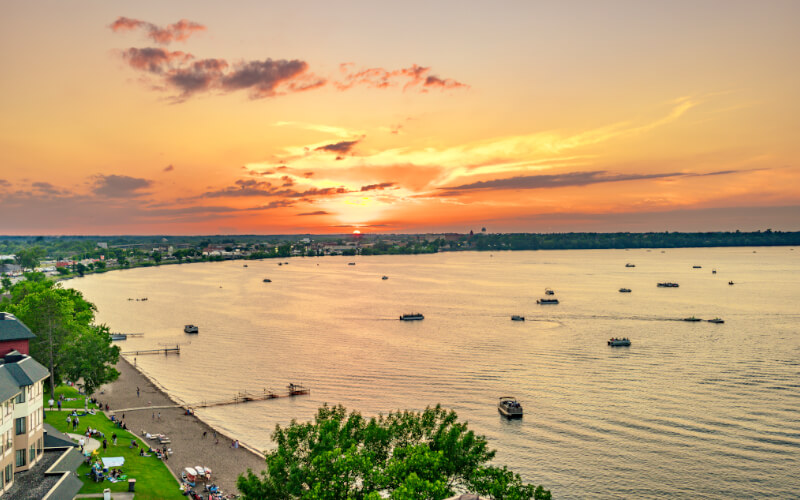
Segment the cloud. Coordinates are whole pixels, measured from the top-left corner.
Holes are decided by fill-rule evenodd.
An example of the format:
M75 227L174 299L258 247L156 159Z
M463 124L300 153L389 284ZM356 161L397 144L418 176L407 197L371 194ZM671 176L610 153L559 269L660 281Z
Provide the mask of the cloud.
M357 143L360 142L360 139L356 140L350 141L342 141L335 143L322 146L315 148L315 151L320 151L333 152L341 154L345 154L350 152Z
M295 215L302 216L311 216L328 215L332 215L328 212L323 210L319 210L319 211L300 213Z
M137 178L121 175L98 175L94 187L95 194L107 197L134 197L146 194L140 191L151 186L153 182L147 179Z
M185 41L196 32L205 31L206 27L204 25L184 19L178 21L163 28L151 23L139 20L124 17L120 17L109 26L113 32L118 32L131 31L137 29L142 29L147 32L147 36L157 43L164 45L168 44L174 41Z
M395 182L385 182L383 183L366 185L361 187L360 191L362 192L376 190L383 190L390 187L397 185Z
M370 68L357 71L352 71L353 63L345 63L340 65L341 80L334 82L335 87L340 90L346 90L356 86L364 86L372 88L387 88L401 86L405 90L416 88L422 92L426 92L431 88L449 89L462 88L469 88L469 86L453 79L443 79L430 74L430 67L425 67L415 64L409 67L395 70L389 70L382 68Z
M705 173L695 173L677 172L646 174L613 174L602 170L597 171L575 172L556 174L545 174L513 177L476 182L455 186L438 188L445 191L445 195L457 195L464 191L477 190L500 190L533 189L569 187L603 183L682 177L694 177L724 175L741 172L734 170L728 170Z
M174 170L174 166L171 164L169 165L163 169L163 172L170 172Z
M40 193L54 195L62 194L62 190L57 188L48 182L33 182L31 185L33 189Z
M193 55L179 51L170 51L159 48L130 48L122 52L122 57L132 68L156 74L163 74L169 71L172 62L185 63L193 59Z

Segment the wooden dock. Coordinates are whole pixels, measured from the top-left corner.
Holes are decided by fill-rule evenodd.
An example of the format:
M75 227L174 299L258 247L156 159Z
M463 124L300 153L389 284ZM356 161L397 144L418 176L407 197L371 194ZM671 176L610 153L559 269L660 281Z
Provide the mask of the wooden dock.
M260 391L241 391L231 398L216 400L204 400L199 402L158 406L152 406L111 410L110 413L116 413L143 410L148 410L168 408L182 408L186 409L195 408L202 408L220 406L267 400L286 397L291 397L310 394L310 389L300 385L294 384L287 385L288 393L283 394L279 394L267 389Z
M175 347L168 347L156 349L143 350L129 351L122 352L121 354L126 355L133 355L156 354L163 354L167 355L172 353L176 354L180 354L180 346L176 345Z

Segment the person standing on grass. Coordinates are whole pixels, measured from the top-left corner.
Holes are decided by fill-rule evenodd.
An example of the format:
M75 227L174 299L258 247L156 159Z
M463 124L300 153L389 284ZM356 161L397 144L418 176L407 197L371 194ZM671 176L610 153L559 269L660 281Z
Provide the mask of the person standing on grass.
M107 448L107 443L108 445L107 439L104 438L102 442L103 450L105 451Z
M51 397L48 402L50 410L52 411L54 403L54 401Z
M116 446L117 444L117 437L116 433L113 433L112 435L113 445Z
M61 400L58 400L57 402L58 410L61 411L61 409L62 405Z

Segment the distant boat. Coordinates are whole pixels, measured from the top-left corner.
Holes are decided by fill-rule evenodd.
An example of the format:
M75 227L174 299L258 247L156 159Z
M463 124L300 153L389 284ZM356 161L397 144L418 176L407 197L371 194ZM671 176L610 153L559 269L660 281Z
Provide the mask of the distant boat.
M657 284L657 287L669 287L667 288L674 287L676 288L680 286L679 285L678 283L668 282L661 282Z
M386 275L382 276L382 280L387 280L389 279L388 276L384 276Z
M551 305L559 304L559 300L554 298L552 299L544 298L540 298L542 299L537 299L537 304L545 305L548 304L553 304Z
M284 265L280 262L277 264L280 266Z
M309 394L310 390L301 385L297 384L289 383L287 387L290 396Z
M722 319L717 317L718 318L710 319L707 321L710 323L720 324L724 323L724 319L723 321Z
M636 267L635 264L630 263L626 263L625 266L627 268L632 268Z
M511 318L512 321L525 321L525 317L524 316L516 315L512 315Z
M712 269L712 274L716 274L717 270L716 272L716 269Z
M185 325L184 330L185 333L194 334L198 334L199 330L198 326L193 325L189 324L190 325Z
M247 264L243 264L243 268L247 268L249 266Z
M511 397L501 397L498 404L498 410L500 414L508 418L522 418L523 414L523 409L521 405L517 402L515 398Z
M631 341L629 339L625 338L610 338L612 339L608 340L608 345L613 347L622 346L629 346L631 345Z
M698 269L702 268L702 266L696 265L695 266L694 264L693 269Z
M620 288L619 291L621 293L631 293L631 289L627 288Z
M265 283L270 283L272 282L271 279L268 278L264 278L262 281Z
M699 322L703 320L701 318L697 318L693 316L691 317L683 318L683 321L690 322Z
M546 288L545 291L545 295L554 295L554 291L552 289L548 288Z
M734 285L734 282L733 281L729 281L728 284L730 285Z
M122 341L127 339L127 334L121 333L114 333L110 334L111 341Z
M405 321L423 320L424 316L420 313L414 313L410 314L404 314L399 317L400 320Z
M289 262L287 261L283 263L286 265L289 265Z
M349 262L348 265L353 266L357 265L356 264L355 262Z

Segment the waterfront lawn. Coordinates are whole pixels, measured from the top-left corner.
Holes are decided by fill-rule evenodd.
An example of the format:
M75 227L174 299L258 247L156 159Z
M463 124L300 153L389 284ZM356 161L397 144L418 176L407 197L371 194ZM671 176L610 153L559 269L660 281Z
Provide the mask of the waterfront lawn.
M179 485L164 463L154 455L147 457L139 457L139 448L129 448L132 439L136 439L140 446L149 446L132 433L117 427L102 412L95 415L87 415L80 417L78 432L85 432L87 427L96 428L105 435L108 442L108 448L104 453L100 447L100 457L122 457L126 460L122 468L128 479L136 479L135 496L137 500L148 499L185 499L179 489ZM96 483L88 475L90 468L88 464L82 464L76 471L83 484L80 494L102 493L105 488L110 488L112 492L126 492L128 488L127 480L115 483L107 481ZM63 432L72 433L72 428L66 424L67 411L47 411L46 422ZM113 445L111 435L116 432L118 437L117 446Z
M57 401L62 394L66 398L75 398L71 401L62 401L62 408L67 408L84 409L85 396L79 393L75 387L66 385L61 385L55 388L55 396L53 408L58 409ZM43 408L49 408L48 402L50 398L50 392L46 391L43 395ZM89 408L97 408L97 405L89 403Z

